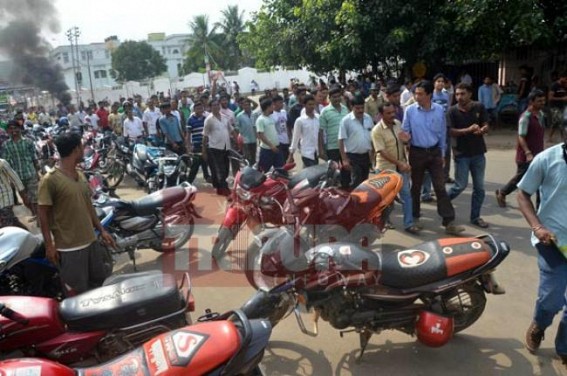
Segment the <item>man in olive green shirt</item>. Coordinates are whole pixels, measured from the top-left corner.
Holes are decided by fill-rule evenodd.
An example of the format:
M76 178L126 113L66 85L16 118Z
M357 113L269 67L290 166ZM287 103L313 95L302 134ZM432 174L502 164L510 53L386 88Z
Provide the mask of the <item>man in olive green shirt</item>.
M260 152L258 165L260 170L267 171L273 167L277 168L283 166L284 162L283 155L279 148L279 142L278 133L276 127L275 120L270 116L273 112L273 104L272 100L268 98L263 100L260 105L261 107L262 113L256 121L257 136L260 141Z
M106 277L112 273L112 259L97 240L93 228L97 229L100 233L103 243L108 246L115 247L114 238L101 226L91 202L91 192L85 176L75 166L83 159L83 148L80 135L73 133L65 133L57 137L55 141L60 157L60 166L47 173L40 182L38 200L41 231L44 239L47 258L53 263L60 266L60 274L66 295L71 296L101 285Z

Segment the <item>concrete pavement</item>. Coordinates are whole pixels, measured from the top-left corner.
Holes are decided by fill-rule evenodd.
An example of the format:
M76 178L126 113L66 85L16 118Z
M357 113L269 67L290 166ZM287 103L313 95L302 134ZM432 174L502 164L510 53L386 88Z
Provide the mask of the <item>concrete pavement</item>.
M489 232L510 243L513 251L497 271L498 278L507 291L505 296L489 296L486 309L482 317L470 328L455 336L450 343L441 348L428 348L403 333L388 331L373 336L362 360L357 362L359 344L358 335L351 333L341 338L338 332L325 322L320 322L320 335L316 338L305 336L299 330L293 317L288 318L275 328L262 365L268 375L521 375L558 375L567 374L559 361L554 359L554 340L558 319L548 331L538 356L530 355L523 345L525 332L531 320L538 282L538 274L536 253L529 243L530 231L518 209L514 193L508 197L508 209L499 208L494 197L494 190L504 184L515 172L514 151L509 148L515 144L515 133L511 132L499 132L486 138L488 144L486 180L486 197L481 216L491 225ZM188 243L189 251L171 255L162 255L150 250L138 250L137 255L139 270L158 268L177 272L190 271L193 279L197 316L207 308L220 312L239 307L254 291L246 283L240 272L213 271L207 268L211 244L222 218L224 200L213 194L210 185L198 183L199 191L197 199L198 210L205 218L199 222L192 240ZM423 204L423 221L425 228L421 236L415 237L396 230L388 231L379 245L384 249L404 248L420 242L445 236L434 204ZM471 191L470 186L454 201L458 222L466 225L468 236L482 233L479 229L468 225ZM123 198L139 197L145 195L127 180L118 192ZM121 257L116 267L117 272L130 272L132 268L126 257ZM392 218L397 228L401 228L401 214L398 206ZM244 250L248 239L242 239L234 248Z

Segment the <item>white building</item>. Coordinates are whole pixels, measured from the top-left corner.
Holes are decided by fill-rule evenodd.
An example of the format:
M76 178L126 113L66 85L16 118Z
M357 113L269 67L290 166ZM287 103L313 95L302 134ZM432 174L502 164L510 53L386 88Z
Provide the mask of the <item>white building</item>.
M102 43L81 44L71 49L71 45L58 46L51 51L52 58L59 63L63 70L65 81L71 90L76 90L73 66L73 59L78 69L79 90L91 90L91 83L93 89L109 89L119 85L111 76L111 52L121 44L116 36L111 36ZM188 48L187 41L189 34L176 34L167 36L163 33L151 33L146 41L166 59L167 71L161 76L167 78L174 78L179 77L185 54Z

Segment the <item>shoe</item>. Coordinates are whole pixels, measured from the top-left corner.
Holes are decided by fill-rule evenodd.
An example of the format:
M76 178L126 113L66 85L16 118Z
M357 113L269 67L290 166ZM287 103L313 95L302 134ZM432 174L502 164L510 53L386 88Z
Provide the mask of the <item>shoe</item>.
M451 184L455 183L455 180L449 177L445 180L445 184Z
M420 231L420 228L418 226L414 225L411 226L405 229L405 231L413 235L419 235Z
M453 222L451 222L445 226L445 230L446 234L450 235L459 236L465 229L464 227L457 225Z
M535 322L532 322L526 333L526 347L529 352L533 354L538 350L544 337L544 330L540 329Z
M205 177L205 181L210 184L212 184L212 178L210 176L206 176L208 177Z
M431 196L422 196L421 198L421 202L429 203L435 201L433 197Z
M563 365L567 366L567 354L557 354L557 355L562 362Z
M424 227L420 219L421 218L413 218L414 223L413 227L415 227L420 231L424 229Z
M389 221L388 220L385 224L385 228L390 230L395 229L395 226Z
M482 218L478 218L470 223L478 227L485 229L489 227L489 224L485 222Z
M495 191L496 199L499 207L504 208L506 207L506 199L505 195L503 195L499 189Z
M490 273L488 281L489 287L490 292L495 295L502 295L506 293L506 291L504 287L500 285L495 277L494 273Z

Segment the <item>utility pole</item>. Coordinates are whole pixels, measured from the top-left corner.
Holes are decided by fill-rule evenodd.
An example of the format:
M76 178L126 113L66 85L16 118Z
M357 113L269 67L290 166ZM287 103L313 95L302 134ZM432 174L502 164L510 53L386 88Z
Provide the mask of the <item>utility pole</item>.
M90 57L91 51L88 51L86 52L87 56L87 63L89 78L90 88L92 101L95 103L96 103L94 95L93 83L92 78L90 62Z
M66 35L70 43L71 55L73 69L73 73L75 84L76 96L77 106L77 110L80 103L80 80L78 76L78 71L80 72L79 60L78 51L77 40L80 33L79 29L75 26L67 30Z

